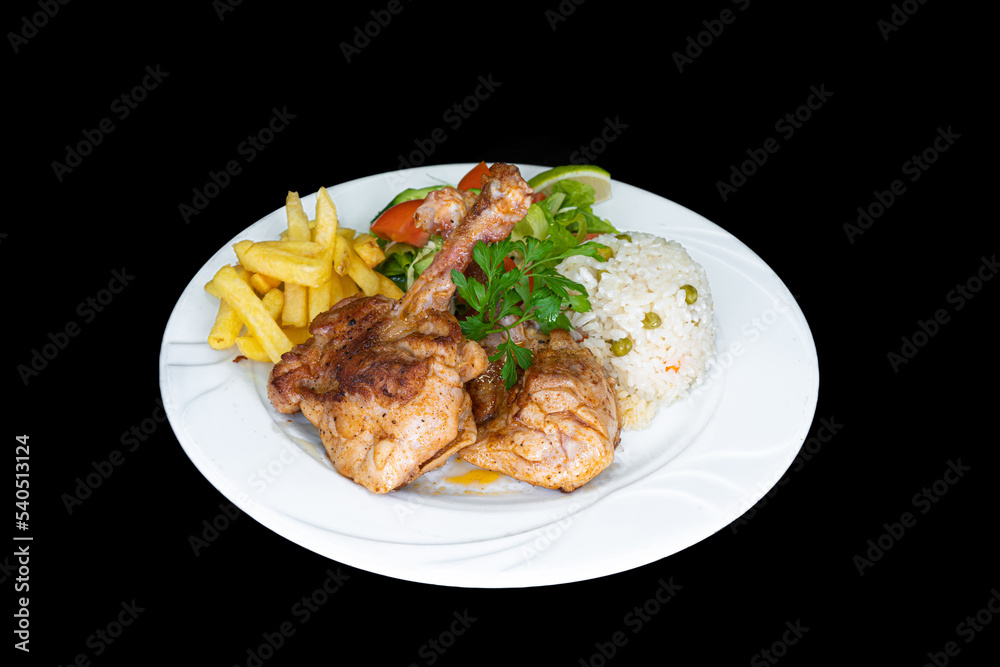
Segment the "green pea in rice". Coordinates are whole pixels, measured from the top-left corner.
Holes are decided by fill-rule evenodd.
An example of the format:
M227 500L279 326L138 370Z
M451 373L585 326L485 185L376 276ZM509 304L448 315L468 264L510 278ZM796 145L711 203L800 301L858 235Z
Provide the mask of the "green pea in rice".
M606 234L593 239L613 249L613 257L606 262L580 256L568 258L557 267L559 272L587 288L592 310L586 313L570 312L570 319L577 331L586 337L580 344L591 351L616 383L623 416L623 428L645 429L659 408L684 398L703 380L707 368L714 357L714 328L711 292L706 274L679 243L648 234L631 232L631 242ZM613 343L627 337L633 345L627 353L617 357L612 351ZM646 317L650 312L659 317L660 324L654 328L643 327L657 318ZM618 345L617 352L627 346Z

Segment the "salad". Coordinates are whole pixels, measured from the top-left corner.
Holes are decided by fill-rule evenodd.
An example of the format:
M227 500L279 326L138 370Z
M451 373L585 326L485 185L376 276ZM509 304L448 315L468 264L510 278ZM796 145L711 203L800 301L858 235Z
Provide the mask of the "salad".
M585 287L560 275L554 267L569 256L586 255L604 261L610 257L610 249L590 240L597 235L619 231L608 221L595 214L592 208L599 196L596 186L602 187L601 198L610 197L609 173L597 167L565 166L543 172L527 182L535 191L527 213L514 227L508 238L489 246L479 242L474 250L474 259L479 268L478 274L468 275L453 270L452 279L457 288L456 315L466 337L477 342L492 334L506 332L527 320L535 321L545 335L556 328L571 329L565 309L586 312L591 310ZM414 214L432 191L453 186L435 185L402 191L377 214L371 224L371 233L378 238L386 258L375 269L393 281L405 292L441 251L444 239L417 226ZM508 337L490 358L491 363L505 357L501 373L508 390L517 380L517 368L526 369L532 364L532 352ZM456 190L478 194L483 175L489 173L485 162L480 162L461 179Z
M610 222L597 216L592 209L598 198L596 188L582 179L558 178L560 173L584 173L598 177L607 176L607 172L596 167L572 166L552 168L527 181L536 190L533 202L524 218L514 228L509 239L516 242L526 237L552 241L552 256L577 247L599 234L619 232ZM443 246L442 238L420 229L415 223L414 214L431 192L450 186L446 183L417 189L411 188L402 191L375 215L371 223L371 233L376 236L387 258L375 268L405 291L430 263ZM456 188L478 194L482 176L489 172L485 162L480 162L460 180ZM507 262L508 268L513 268L511 262Z

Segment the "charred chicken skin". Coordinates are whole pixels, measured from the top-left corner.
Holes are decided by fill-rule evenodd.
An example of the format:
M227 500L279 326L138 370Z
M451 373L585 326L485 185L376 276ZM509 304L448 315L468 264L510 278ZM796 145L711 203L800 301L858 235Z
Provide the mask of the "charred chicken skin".
M463 270L471 260L474 243L501 241L527 212L532 193L515 166L499 163L493 165L478 197L459 224L450 230L442 250L400 301L381 296L350 296L316 318L310 326L312 338L285 354L273 368L268 383L268 396L277 411L288 414L300 411L317 427L331 462L340 473L377 494L403 487L420 475L443 464L451 454L476 441L477 431L464 383L481 374L489 362L479 344L466 340L448 307L455 288L450 278L451 269Z

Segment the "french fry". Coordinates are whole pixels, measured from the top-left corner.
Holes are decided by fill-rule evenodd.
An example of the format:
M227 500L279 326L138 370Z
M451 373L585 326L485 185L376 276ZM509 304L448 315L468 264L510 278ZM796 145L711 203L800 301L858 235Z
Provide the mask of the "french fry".
M237 337L236 342L241 354L251 359L269 363L270 359L259 340L252 335ZM311 336L307 327L288 327L282 329L294 346L307 341Z
M213 349L220 350L229 348L235 343L244 325L237 312L232 308L228 302L221 300L216 318L208 338L208 343Z
M219 350L236 344L241 354L251 359L277 363L284 352L310 338L308 323L343 299L360 292L370 296L379 294L398 299L404 293L390 280L372 269L386 258L374 236L339 226L335 204L324 187L317 192L316 220L309 220L297 193L289 191L286 198L287 229L281 232L279 241L240 241L233 246L240 264L225 266L204 286L207 292L220 299L220 307L209 337L209 344Z
M260 294L265 294L270 290L270 286L263 278L261 274L255 273L250 276L249 283L254 290Z
M369 268L373 268L385 260L385 255L383 251L379 246L375 237L370 234L360 234L353 239L353 248Z
M332 265L333 271L342 276L347 275L349 262L349 252L351 249L351 241L343 235L337 234L332 245L333 250Z
M358 286L350 277L345 275L340 277L343 288L344 287L346 296L350 296L361 293L361 290Z
M314 288L312 287L308 288L308 321L311 322L321 313L329 309L331 305L331 290L330 286L333 280L331 276L331 280L319 287Z
M343 277L334 272L329 283L330 293L329 301L331 307L337 304L344 298L349 295L343 283Z
M281 321L284 326L306 326L309 321L308 300L309 288L299 284L286 282L285 287L283 305L283 309L281 315Z
M309 225L309 220L303 209L299 195L294 192L288 192L286 199L286 212L288 231L288 240L284 247L278 248L282 251L305 256L313 255L317 252L304 248L294 248L289 245L294 243L311 242L312 238ZM285 278L286 284L281 318L283 324L294 326L305 326L308 322L308 288L299 280L289 280ZM258 246L258 248L278 247L274 246Z
M269 242L255 243L251 241L240 241L233 246L241 265L250 271L263 274L286 283L286 300L288 296L287 289L287 282L310 287L318 287L328 281L332 272L332 263L335 247L332 246L313 256L304 256L275 245L271 245L279 242Z
M286 212L288 231L288 239L294 241L311 241L311 235L309 227L309 220L303 209L301 201L297 193L289 191L286 197Z
M380 293L383 288L381 281L379 279L380 274L371 269L359 256L349 244L347 247L347 265L346 272L366 296L372 296ZM389 281L394 288L396 286Z
M338 221L336 207L325 188L321 187L317 194L315 229L313 233L313 241L325 247L331 245L338 230Z
M262 302L269 314L277 321L282 316L284 301L284 294L280 289L272 288L262 298Z
M314 257L320 254L326 248L310 240L298 241L284 240L282 241L266 241L254 242L252 243L260 249L278 250L306 257Z
M254 242L249 240L243 240L234 244L233 247L242 268L242 257L244 257L249 249L254 245Z
M222 297L237 313L253 336L258 339L271 362L278 363L282 354L290 350L292 346L291 342L275 321L251 287L244 281L232 266L226 265L216 273L212 281Z
M360 289L367 296L371 296L379 293L379 285L378 274L371 269L359 257L352 247L348 247L347 260L348 260L347 273Z
M259 273L255 273L250 276L249 283L257 292L263 295L267 294L270 290L279 286L281 281L272 278Z
M261 274L253 274L263 279L272 289L280 286L282 282L281 280L268 276Z
M375 274L378 278L379 282L379 289L378 293L393 299L400 299L404 293L391 279L379 273L375 272Z
M236 338L236 344L241 354L252 360L264 362L270 362L271 360L260 341L250 334L246 336L240 336Z
M335 305L345 298L359 293L360 289L349 276L341 276L335 273L331 281L331 306ZM335 279L339 284L339 288L334 286Z
M212 296L221 300L221 294L215 286L213 280L209 280L204 287L206 291ZM237 265L235 269L237 273L244 281L249 283L249 274L241 265Z
M336 208L326 189L322 186L317 194L315 227L313 231L313 241L323 247L333 247L335 252L335 245L336 239L341 237L339 228ZM333 303L337 303L333 299L336 295L338 301L341 290L339 281L334 272L327 284L317 288L309 288L309 322L321 313L329 309Z
M282 329L293 343L296 345L306 342L311 336L308 327L290 327Z

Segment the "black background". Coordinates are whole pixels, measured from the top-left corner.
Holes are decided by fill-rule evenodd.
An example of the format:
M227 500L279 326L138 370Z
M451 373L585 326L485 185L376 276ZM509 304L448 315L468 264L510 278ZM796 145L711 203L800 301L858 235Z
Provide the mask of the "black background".
M992 129L981 110L995 78L986 63L988 16L944 3L867 3L864 9L840 9L836 3L705 2L647 10L618 2L438 5L404 2L384 27L372 17L388 4L242 3L224 12L222 3L71 3L43 13L42 3L16 2L5 10L5 62L9 215L0 226L3 266L10 453L19 434L30 435L30 655L12 649L18 664L70 664L81 654L95 665L132 664L159 657L201 665L240 665L286 620L297 630L265 664L306 664L307 660L405 665L528 664L760 664L791 622L809 628L795 645L777 648L780 664L923 664L955 641L954 664L983 664L998 652L999 619L970 635L958 625L984 608L1000 581L994 544L996 493L989 456L996 428L974 429L994 407L996 281L988 281L959 308L952 291L978 275L992 276L995 214L985 196L996 174ZM598 580L534 589L475 590L410 583L343 566L344 586L303 626L289 610L339 566L241 515L196 556L190 542L227 500L191 465L168 424L162 424L81 504L68 513L62 497L122 444L122 435L158 412L158 355L166 319L191 276L231 237L282 204L286 190L304 192L392 169L440 126L448 136L426 158L426 164L492 162L568 164L610 121L621 130L592 160L620 179L677 202L716 222L759 254L787 284L810 323L820 359L820 391L812 437L826 418L837 432L737 524L667 559ZM272 116L274 107L295 115L286 128L188 223L179 210ZM771 136L781 148L725 200L717 184ZM907 188L853 243L844 227L898 178ZM855 561L907 510L917 519L861 576ZM637 632L624 619L671 578L683 588ZM948 129L959 138L913 183L902 166ZM957 461L970 469L923 515L911 501ZM480 75L500 84L457 129L442 120L445 111L475 92ZM168 74L125 119L116 115L112 102L142 82L147 66ZM81 329L40 372L24 377L20 369L70 321ZM115 128L69 173L52 166L108 117ZM90 323L76 307L108 286L115 269L135 277ZM807 102L812 85L831 95L790 138L776 131L775 123ZM421 649L465 610L477 620L443 655ZM90 639L132 601L143 610L112 644ZM16 609L14 541L0 574L9 609ZM702 51L679 71L674 57L701 33ZM949 318L929 337L913 336L941 308ZM905 339L923 343L902 365L889 362ZM726 8L736 18L709 42L708 26ZM628 641L606 660L597 649L621 630ZM348 59L343 50L366 26L374 36ZM878 26L895 12L907 22L886 33Z

